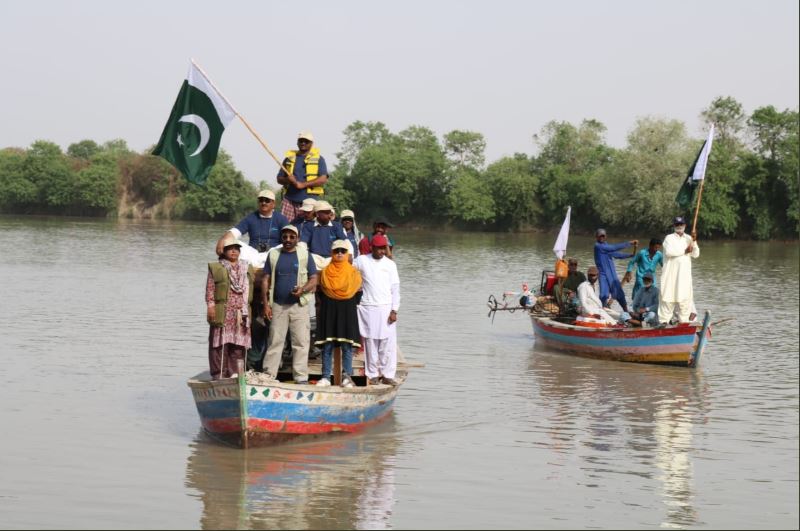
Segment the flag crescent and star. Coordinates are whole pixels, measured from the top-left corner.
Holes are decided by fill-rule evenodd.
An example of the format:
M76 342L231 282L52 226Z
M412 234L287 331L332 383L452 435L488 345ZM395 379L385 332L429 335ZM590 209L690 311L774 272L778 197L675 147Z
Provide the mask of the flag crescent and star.
M223 132L236 115L235 111L211 84L193 62L186 76L160 139L152 153L166 159L190 181L202 186L207 179L216 160Z

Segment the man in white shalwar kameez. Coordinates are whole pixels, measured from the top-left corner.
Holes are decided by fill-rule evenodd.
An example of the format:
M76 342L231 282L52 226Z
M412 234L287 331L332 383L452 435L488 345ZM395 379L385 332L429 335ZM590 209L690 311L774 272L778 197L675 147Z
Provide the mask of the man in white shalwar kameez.
M400 303L399 277L395 262L387 257L388 241L384 235L378 233L373 237L370 254L363 254L357 257L353 264L361 274L363 294L358 309L358 319L365 350L365 371L369 384L374 385L381 383L396 385L395 379L397 360L396 322Z
M693 307L692 259L698 258L700 252L696 241L690 236L685 233L686 224L684 218L679 216L675 218L673 224L674 232L666 237L663 242L663 249L664 261L660 286L661 292L658 314L659 322L668 324L677 310L679 322L689 322Z
M611 325L630 320L630 315L626 312L618 312L610 308L604 308L599 295L600 288L598 278L598 269L594 266L590 266L587 270L587 280L580 284L577 289L577 295L579 303L579 311L582 316L598 316L605 323Z

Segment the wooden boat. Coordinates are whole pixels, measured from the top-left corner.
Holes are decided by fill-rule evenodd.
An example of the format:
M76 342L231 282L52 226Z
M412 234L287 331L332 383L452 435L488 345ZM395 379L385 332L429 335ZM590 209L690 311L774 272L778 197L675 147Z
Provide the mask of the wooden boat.
M710 313L706 312L702 324L688 323L671 326L652 328L630 328L579 326L572 321L557 320L552 316L531 312L530 316L536 341L548 347L583 357L620 361L696 367L710 335Z
M395 386L384 384L346 388L337 386L321 387L311 384L298 384L288 381L265 382L258 374L247 374L241 369L237 378L212 380L207 370L189 379L187 383L192 392L203 428L212 437L224 443L243 448L264 446L297 438L344 432L357 432L386 418L391 412L397 393L406 379L408 366L421 366L398 361ZM353 379L358 383L365 383L363 361L355 358ZM320 363L309 363L310 374L320 374Z

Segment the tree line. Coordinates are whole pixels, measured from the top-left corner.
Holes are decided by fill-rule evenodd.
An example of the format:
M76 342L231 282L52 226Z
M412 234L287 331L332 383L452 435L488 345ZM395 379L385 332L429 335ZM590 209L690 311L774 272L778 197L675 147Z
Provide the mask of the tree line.
M560 226L567 206L572 206L572 226L587 231L599 226L627 232L647 230L664 232L675 215L691 216L693 212L680 212L674 199L704 139L690 138L682 121L658 117L642 117L635 122L622 149L609 146L605 141L606 126L589 118L578 124L552 120L533 136L535 154L517 153L486 164L484 136L478 132L454 130L439 138L431 129L416 125L394 133L381 122L353 122L344 131L344 140L325 197L339 210L350 207L364 222L383 214L395 222L418 225L446 225L467 230L517 230L548 229ZM28 149L8 148L0 151L0 212L224 220L235 219L253 207L257 188L239 172L228 154L222 151L205 187L192 186L163 159L129 150L124 141L116 140L101 144L86 140L70 145L65 153L52 142L36 141ZM715 124L716 134L708 165L697 230L704 237L755 238L797 238L800 233L799 111L765 106L746 114L741 104L731 97L718 97L699 114L705 127Z

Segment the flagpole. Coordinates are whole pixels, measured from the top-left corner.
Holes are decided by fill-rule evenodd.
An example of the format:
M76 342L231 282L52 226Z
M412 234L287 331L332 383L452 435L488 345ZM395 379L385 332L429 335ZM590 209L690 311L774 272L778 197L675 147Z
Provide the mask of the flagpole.
M234 112L236 116L240 119L245 126L268 153L271 157L287 175L291 175L291 173L276 156L260 136L242 115L238 113L238 112L230 102L216 86L203 69L192 59L191 60L192 65L195 66L212 87Z
M691 235L693 240L696 240L697 235L696 232L696 226L699 212L702 198L702 193L705 180L706 179L702 179L701 182L698 193L698 198L696 206L695 211L692 227Z

